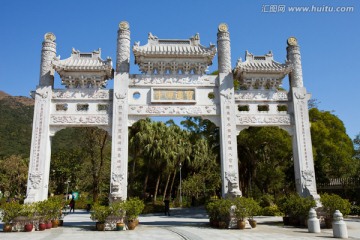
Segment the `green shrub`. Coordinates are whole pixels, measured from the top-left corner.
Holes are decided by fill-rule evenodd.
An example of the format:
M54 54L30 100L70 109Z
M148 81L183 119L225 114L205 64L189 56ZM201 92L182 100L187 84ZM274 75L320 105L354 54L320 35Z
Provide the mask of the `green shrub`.
M276 204L273 204L273 205L262 208L261 213L261 215L266 216L281 216L283 215L282 210L281 212Z
M126 216L128 220L135 220L142 212L145 206L143 201L136 197L137 198L130 198L127 200L126 200L124 205L126 212Z
M240 220L243 220L248 217L251 219L252 219L254 215L256 215L260 212L261 208L258 203L254 199L250 198L242 197L237 197L239 198L235 198L233 201L236 207L235 212L236 217Z
M214 200L209 202L206 206L206 210L208 214L210 219L219 221L223 221L228 222L230 219L230 209L233 204L234 203L227 199L217 199L219 200Z
M344 216L349 214L351 209L351 205L349 201L346 199L341 198L339 195L333 194L328 194L326 193L322 195L321 196L320 200L323 206L323 208L327 215L327 217L332 218L332 216L336 210L339 210Z
M103 206L99 204L94 204L92 208L91 214L90 216L91 220L96 221L100 223L105 223L105 222L107 218L110 214L110 208L107 206Z
M290 194L289 196L285 196L279 199L278 201L278 205L281 212L286 216L291 216L296 217L294 216L303 217L307 217L308 213L311 208L316 206L316 204L315 200L310 197L306 197L306 198L302 197L297 194Z
M19 216L20 216L21 210L22 210L22 206L20 203L16 202L10 202L6 203L3 203L1 206L1 214L0 218L4 223L9 224L13 221L13 219Z
M354 205L352 205L350 209L350 215L360 215L360 206Z
M164 212L164 204L157 203L153 204L155 203L146 203L144 209L142 213L146 214L151 213L159 213Z

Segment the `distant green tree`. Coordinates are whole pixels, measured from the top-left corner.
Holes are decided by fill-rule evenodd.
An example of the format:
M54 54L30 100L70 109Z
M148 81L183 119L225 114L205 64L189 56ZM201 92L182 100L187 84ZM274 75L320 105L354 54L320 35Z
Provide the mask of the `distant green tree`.
M242 131L238 136L238 147L240 184L244 194L248 196L251 196L256 193L263 194L267 193L274 194L279 194L285 189L293 187L293 179L288 179L287 174L289 171L291 176L293 176L291 138L285 131L276 127L251 127Z
M355 138L353 141L355 153L354 157L359 160L360 160L360 132Z
M25 159L17 155L13 155L1 160L0 161L0 189L2 192L9 191L12 197L17 196L25 196L26 192L26 188L28 169L28 159Z
M336 116L328 111L321 111L316 108L312 108L309 112L311 127L311 133L314 152L314 159L317 182L327 182L330 178L349 177L354 174L354 158L353 160L354 150L352 141L346 133L345 127L342 121Z

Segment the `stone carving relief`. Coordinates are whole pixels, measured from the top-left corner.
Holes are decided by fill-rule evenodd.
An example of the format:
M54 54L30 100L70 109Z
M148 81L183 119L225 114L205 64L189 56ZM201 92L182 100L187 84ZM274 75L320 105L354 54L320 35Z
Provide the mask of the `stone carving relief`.
M306 196L312 196L317 203L319 204L320 202L320 197L317 193L315 184L314 179L315 181L315 175L314 171L310 170L303 170L302 172L303 186L302 186L305 192L306 192Z
M214 86L215 82L216 76L210 76L206 75L194 76L193 75L189 76L180 76L182 75L174 76L171 75L167 76L163 76L157 75L159 76L138 75L133 75L132 78L131 77L129 86L134 85L188 85L199 85Z
M264 116L254 115L246 116L239 114L237 116L237 124L240 125L263 125L272 124L286 125L290 125L290 117L289 115L283 116L273 116L275 115L269 116Z
M121 189L122 183L124 179L124 175L122 174L117 173L113 172L112 175L111 188L111 192L113 193L117 193L121 192Z
M105 115L106 116L94 115L52 115L50 119L50 124L67 124L71 125L76 124L86 124L97 125L95 124L105 125L109 124L109 116Z
M122 191L121 187L123 186L124 176L123 174L115 173L113 171L111 178L111 184L110 188L111 196L113 199L121 198L122 196Z
M310 170L303 170L302 173L302 177L304 180L304 185L307 187L312 186L314 177L314 172Z
M30 173L29 180L31 184L31 189L39 189L41 181L42 181L43 174L41 173Z
M307 94L305 93L295 92L294 94L297 99L305 99L305 98Z
M241 190L240 192L238 183L237 174L234 172L225 172L225 177L228 182L228 192L227 197L237 197L242 195Z
M281 101L287 101L288 99L287 92L283 91L274 92L272 91L248 91L240 92L242 91L238 91L236 92L235 93L235 101L244 100L257 100L262 101L266 100Z
M216 115L217 110L217 106L162 106L147 106L143 105L145 106L130 106L129 109L129 114L142 115Z
M127 93L126 92L122 93L117 93L119 92L115 93L115 97L118 99L125 99L127 95Z
M52 95L53 99L106 99L106 100L111 98L111 95L109 90L90 90L82 89L81 91L79 90L54 90L53 94Z
M48 95L48 90L46 90L38 88L35 92L35 94L39 96L43 99L46 99L47 98L49 94Z

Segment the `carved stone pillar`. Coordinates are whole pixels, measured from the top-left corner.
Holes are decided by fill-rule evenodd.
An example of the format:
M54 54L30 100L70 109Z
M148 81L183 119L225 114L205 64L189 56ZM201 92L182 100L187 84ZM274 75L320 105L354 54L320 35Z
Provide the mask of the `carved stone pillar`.
M302 72L300 50L295 38L292 37L288 39L287 56L288 60L292 63L293 69L290 75L289 107L289 112L292 116L293 133L292 138L294 165L295 177L297 192L304 197L311 196L319 202L320 197L317 193L314 166L310 127L308 109L308 101L311 95L307 93L306 89L303 85L303 81Z
M299 87L299 88L303 87L303 82L302 69L301 58L300 49L297 43L297 42L296 38L292 37L291 36L288 40L287 55L287 59L292 63L293 67L292 71L290 74L290 86L293 87Z
M130 49L130 38L129 23L122 21L119 25L117 44L117 54L116 71L114 79L113 113L112 126L112 143L111 166L110 196L109 197L110 201L126 200L127 196L127 180L128 158L128 97L129 71Z
M51 33L46 33L44 39L42 46L40 74L39 85L35 92L35 102L33 123L31 147L27 187L27 195L25 201L27 203L41 201L47 199L48 193L49 172L50 168L51 147L49 125L52 90L54 78L53 74L52 63L53 58L56 56L56 50L55 35Z
M230 40L228 29L226 24L220 24L218 30L217 37L219 73L219 94L220 98L221 120L220 135L221 157L222 193L222 197L233 197L242 195L239 186L238 165L237 146L236 125L235 118L236 120L234 94L233 75L231 69L231 63Z

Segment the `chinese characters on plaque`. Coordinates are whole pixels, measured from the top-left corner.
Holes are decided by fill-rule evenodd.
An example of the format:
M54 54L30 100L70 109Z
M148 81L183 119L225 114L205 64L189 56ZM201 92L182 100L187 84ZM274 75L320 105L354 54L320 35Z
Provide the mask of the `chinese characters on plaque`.
M187 89L189 88L183 89L177 89L157 88L153 88L152 91L152 101L155 102L195 102L195 89Z

